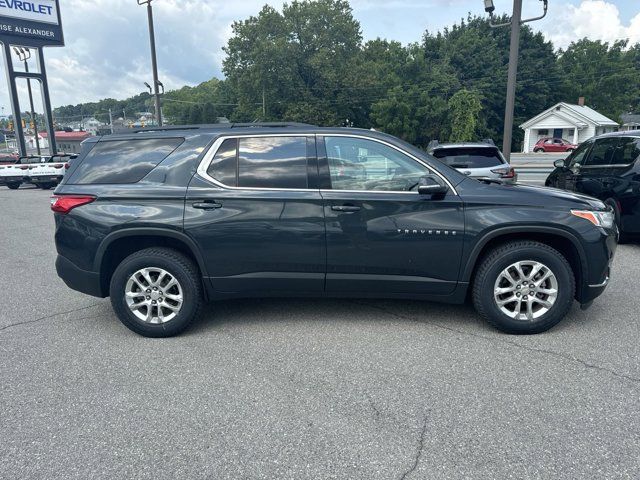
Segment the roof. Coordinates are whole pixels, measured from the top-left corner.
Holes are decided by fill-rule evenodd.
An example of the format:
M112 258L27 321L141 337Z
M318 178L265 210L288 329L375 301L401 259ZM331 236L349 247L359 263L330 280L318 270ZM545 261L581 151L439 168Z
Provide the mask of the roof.
M485 148L498 149L495 145L483 142L461 142L459 143L446 143L435 145L432 150L450 149L459 148Z
M640 114L622 114L621 117L623 124L640 124Z
M546 117L556 113L569 121L575 123L577 127L582 122L586 122L598 126L618 126L618 123L601 114L590 107L560 102L520 125L520 128L525 129L530 127L539 122Z
M81 141L91 136L89 132L76 132L56 131L55 136L56 140L79 141ZM48 132L41 132L40 135L43 138L48 138Z

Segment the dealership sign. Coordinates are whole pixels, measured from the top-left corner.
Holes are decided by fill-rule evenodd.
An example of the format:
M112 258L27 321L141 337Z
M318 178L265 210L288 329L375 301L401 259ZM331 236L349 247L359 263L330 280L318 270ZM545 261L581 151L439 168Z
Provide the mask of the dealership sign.
M12 37L11 42L18 45L39 47L40 46L60 46L64 44L58 0L0 0L0 38Z

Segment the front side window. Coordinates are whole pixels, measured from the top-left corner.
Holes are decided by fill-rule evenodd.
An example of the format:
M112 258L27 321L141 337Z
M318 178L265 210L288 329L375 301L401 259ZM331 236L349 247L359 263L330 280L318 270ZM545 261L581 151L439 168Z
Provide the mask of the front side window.
M418 186L420 178L430 173L428 169L408 156L393 148L378 142L366 139L346 137L325 137L325 144L332 189L336 190L389 191L412 191Z
M307 160L307 138L302 136L294 137L275 137L252 137L239 139L238 156L238 186L248 188L306 189L308 185Z
M566 163L569 167L573 167L576 164L583 164L583 161L593 144L593 141L587 141L583 143L567 158Z
M218 149L212 161L207 170L207 174L221 183L228 186L237 186L237 151L238 139L226 139Z

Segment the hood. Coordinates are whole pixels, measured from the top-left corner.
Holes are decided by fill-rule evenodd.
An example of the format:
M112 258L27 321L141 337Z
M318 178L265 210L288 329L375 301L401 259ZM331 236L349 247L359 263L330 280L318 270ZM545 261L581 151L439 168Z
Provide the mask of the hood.
M538 206L544 208L564 207L587 209L597 211L604 211L608 209L603 202L595 198L581 194L554 188L519 184L487 184L468 178L459 188L464 199L465 194L490 198L496 203L518 206Z

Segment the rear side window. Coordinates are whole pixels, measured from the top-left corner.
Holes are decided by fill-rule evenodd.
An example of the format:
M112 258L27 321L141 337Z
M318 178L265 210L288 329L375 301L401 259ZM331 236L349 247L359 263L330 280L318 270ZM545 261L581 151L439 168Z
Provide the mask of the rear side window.
M611 165L629 165L634 163L640 156L640 139L631 137L621 137L620 142L613 157Z
M141 139L104 141L97 143L74 172L68 182L70 184L124 184L135 183L141 180L178 147L183 143L184 138L163 138L161 139Z
M453 168L465 168L469 169L478 168L486 168L493 167L505 163L500 155L499 150L492 148L453 148L449 149L443 149L434 151L432 155Z
M240 138L238 153L238 186L248 188L306 189L308 185L307 176L307 137L256 137L254 138Z
M597 140L594 145L589 155L583 165L594 166L603 166L610 165L616 152L616 148L618 143L618 138L604 138L606 139Z

